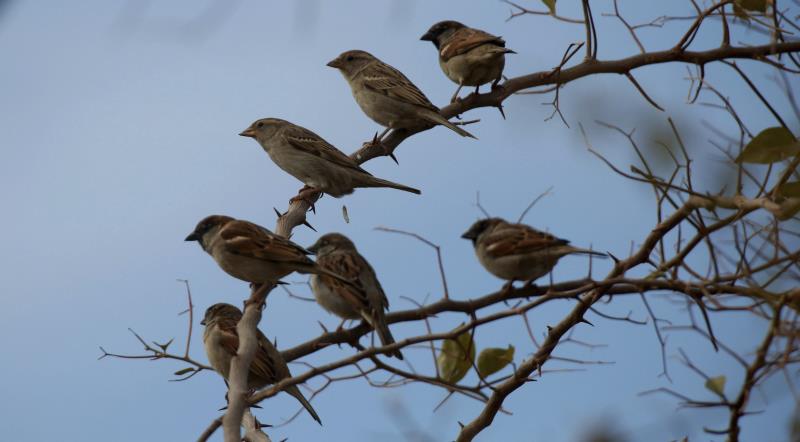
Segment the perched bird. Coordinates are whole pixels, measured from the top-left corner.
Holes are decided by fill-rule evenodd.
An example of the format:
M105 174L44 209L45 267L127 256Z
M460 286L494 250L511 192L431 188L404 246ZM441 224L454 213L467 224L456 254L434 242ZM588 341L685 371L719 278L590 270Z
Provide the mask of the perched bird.
M255 284L275 284L283 277L293 272L308 274L322 274L349 284L350 282L338 275L321 267L308 257L310 252L289 240L273 233L267 229L256 224L222 215L211 215L201 220L193 231L184 240L189 241L197 241L205 252L211 255L220 267L231 276Z
M499 218L489 218L475 222L461 237L472 241L479 261L487 271L498 277L512 282L516 280L533 281L549 273L561 257L570 254L583 254L606 257L605 254L586 249L570 246L568 241L519 223L511 223Z
M239 135L254 138L279 167L308 186L337 198L352 193L357 187L389 187L417 194L422 193L417 189L374 177L361 167L351 158L310 130L281 119L273 118L264 118L254 122Z
M388 309L388 300L380 284L372 267L358 251L350 239L340 233L329 233L319 238L308 250L317 255L317 262L321 267L343 276L354 282L354 285L345 285L338 280L325 275L312 275L311 284L312 290L317 301L324 309L344 319L354 319L363 318L377 333L383 345L388 345L395 342L386 322L384 310ZM403 360L402 353L398 350L388 354Z
M440 114L440 110L401 72L362 50L351 50L341 54L326 65L338 69L350 85L354 98L365 114L379 124L387 128L376 140L380 141L390 129L410 128L439 124L447 127L460 135L475 138L474 136L449 121Z
M236 307L225 303L217 303L207 309L201 324L205 326L203 341L207 356L212 367L227 381L229 377L231 358L237 354L239 339L236 326L244 314ZM261 331L257 329L258 348L249 369L248 378L248 388L252 390L259 389L291 377L289 369L280 353ZM311 405L303 395L296 384L283 390L299 401L312 417L321 425L321 420Z
M496 86L502 77L505 61L505 54L516 52L505 47L505 41L501 38L477 29L468 27L456 21L447 20L436 23L420 38L424 41L431 41L438 50L440 66L447 77L458 85L457 89L450 102L456 101L462 86L476 86L475 94L481 85L492 82L492 89Z

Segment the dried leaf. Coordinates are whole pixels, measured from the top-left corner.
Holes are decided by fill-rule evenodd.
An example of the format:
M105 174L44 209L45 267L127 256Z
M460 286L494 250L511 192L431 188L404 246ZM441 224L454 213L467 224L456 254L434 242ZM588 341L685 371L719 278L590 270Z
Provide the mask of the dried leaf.
M767 8L767 0L735 0L734 11L737 6L743 9L751 11L755 11L765 13Z
M188 367L183 369L182 369L175 372L174 375L177 376L181 376L194 371L195 369L196 368Z
M792 182L786 183L780 186L780 193L785 197L800 197L800 181L798 182Z
M800 145L792 133L788 130L782 127L772 127L762 131L749 142L736 160L738 162L764 164L769 164L789 158L800 153Z
M724 397L724 389L726 381L726 376L722 375L714 377L707 380L705 384L705 387L719 396Z
M475 359L475 346L470 332L466 331L454 339L447 339L443 342L441 351L437 358L437 363L439 370L441 379L448 383L456 383L464 377L472 365Z
M549 10L551 14L555 14L555 10L556 2L558 0L542 0L542 4L543 2L547 7Z
M513 361L515 349L511 344L506 349L500 348L486 348L481 351L478 357L477 364L478 371L482 377L486 377L499 371Z

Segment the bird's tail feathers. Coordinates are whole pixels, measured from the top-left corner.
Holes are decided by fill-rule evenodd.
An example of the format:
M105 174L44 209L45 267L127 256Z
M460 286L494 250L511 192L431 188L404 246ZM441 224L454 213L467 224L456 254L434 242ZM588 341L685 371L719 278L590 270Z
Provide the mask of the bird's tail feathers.
M394 344L395 341L390 331L383 315L378 314L372 315L367 312L362 310L361 315L364 319L376 332L383 346ZM402 360L404 359L402 353L398 350L386 354Z
M608 258L608 255L606 253L598 252L593 250L581 248L577 248L569 246L571 247L570 254L574 254L587 255L595 256L601 258Z
M423 112L423 116L432 123L439 124L444 126L452 130L462 136L477 139L474 135L463 129L454 124L437 112L431 110L427 112Z
M296 384L292 386L287 388L286 387L285 391L299 401L304 408L305 408L315 421L322 425L321 420L310 403L303 395Z
M363 184L368 187L386 187L400 190L416 194L421 194L421 191L417 189L397 183L383 179L371 176L369 178L364 180Z

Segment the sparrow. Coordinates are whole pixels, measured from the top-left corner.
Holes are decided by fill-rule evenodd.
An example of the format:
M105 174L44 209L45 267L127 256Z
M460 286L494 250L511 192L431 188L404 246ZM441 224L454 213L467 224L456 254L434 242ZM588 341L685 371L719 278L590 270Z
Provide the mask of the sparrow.
M590 250L570 246L568 241L519 223L511 223L499 218L489 218L475 222L461 237L472 241L478 260L487 271L500 278L512 282L516 280L533 281L549 273L561 257L570 254L581 254L606 257L605 254Z
M234 277L255 284L276 284L283 277L293 272L308 274L320 273L348 284L351 282L321 267L308 257L309 251L289 240L273 233L269 230L254 223L222 215L210 215L199 222L194 230L184 240L189 241L197 241L203 250L207 252L225 272Z
M353 242L344 235L337 233L330 233L320 237L308 250L317 255L317 264L326 269L343 276L355 283L351 285L345 285L338 280L322 274L311 276L311 287L318 304L331 313L343 319L356 319L363 318L377 333L383 345L389 345L395 342L386 322L384 310L388 309L388 300L371 265L367 261L357 250ZM402 353L398 350L388 354L402 360Z
M224 303L217 303L207 309L201 324L205 326L203 337L204 347L211 366L227 381L229 377L231 358L236 355L239 344L239 339L236 328L243 315L237 307ZM249 369L248 378L248 389L257 390L292 376L286 363L280 353L261 331L257 329L258 348ZM301 392L297 385L288 386L284 391L297 399L313 418L321 425L321 420L311 405Z
M420 194L420 190L375 177L359 166L357 162L310 130L281 119L273 118L264 118L254 122L239 135L254 138L279 167L308 186L337 198L352 193L356 187L387 187Z
M463 86L476 86L475 93L477 94L481 85L492 82L492 88L496 87L501 79L505 63L505 54L517 52L505 47L505 41L501 38L480 30L468 27L461 23L448 20L434 24L420 39L424 41L431 41L438 51L440 66L447 77L459 86L450 101L455 102L460 91Z
M350 85L354 98L365 114L386 129L380 136L376 136L376 141L381 140L390 129L415 128L422 126L440 124L463 136L475 138L472 134L460 128L442 116L439 109L404 75L398 70L362 50L350 50L341 54L326 65L339 70Z

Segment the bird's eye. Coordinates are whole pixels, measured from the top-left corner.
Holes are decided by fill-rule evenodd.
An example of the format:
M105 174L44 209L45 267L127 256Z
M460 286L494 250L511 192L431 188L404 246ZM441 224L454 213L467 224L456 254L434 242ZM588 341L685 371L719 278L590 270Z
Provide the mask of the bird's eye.
M350 55L346 57L346 61L353 61L354 57L351 55Z
M264 123L263 122L259 122L256 124L257 128L259 128L263 127Z

